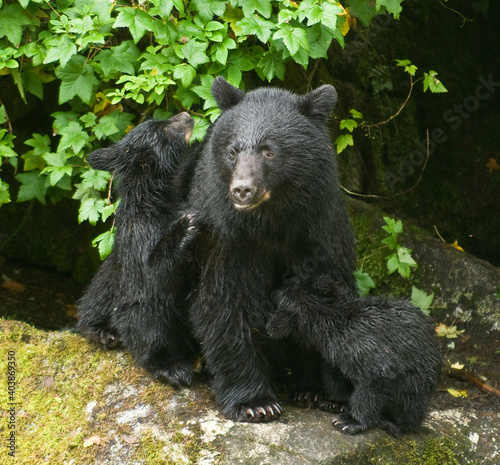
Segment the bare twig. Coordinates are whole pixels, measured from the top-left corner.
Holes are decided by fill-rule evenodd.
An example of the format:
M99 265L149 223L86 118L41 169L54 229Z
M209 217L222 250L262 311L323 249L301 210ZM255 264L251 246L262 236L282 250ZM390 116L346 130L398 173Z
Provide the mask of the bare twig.
M414 85L419 81L423 79L424 78L420 78L415 81L413 81L413 79L411 75L409 75L410 79L410 89L408 94L405 100L397 112L390 117L386 120L378 123L370 124L363 124L360 126L369 128L371 127L380 126L385 124L389 122L393 119L398 116L407 104L411 96Z
M470 384L474 385L483 391L489 393L493 394L500 397L500 390L495 388L488 384L482 381L478 378L470 373L464 370L453 369L449 369L446 373L449 377L460 380L468 382Z
M429 150L429 132L430 131L426 130L427 143L426 156L422 169L418 178L414 185L404 191L392 195L386 196L380 196L372 194L363 194L352 192L347 189L343 186L340 187L347 193L354 196L365 198L371 198L386 199L393 198L398 196L403 195L411 191L416 188L416 186L420 183L428 161L430 155Z

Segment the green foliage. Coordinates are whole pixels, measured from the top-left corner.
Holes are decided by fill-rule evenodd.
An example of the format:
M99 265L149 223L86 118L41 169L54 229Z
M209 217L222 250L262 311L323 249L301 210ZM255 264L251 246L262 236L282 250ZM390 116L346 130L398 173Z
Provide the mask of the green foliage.
M412 304L421 309L426 315L430 315L430 308L432 304L434 297L434 293L428 294L414 286L413 285L411 295L411 300Z
M27 93L44 100L46 83L53 82L58 88L57 102L48 102L49 106L62 105L51 117L53 129L49 134L32 134L14 146L14 140L21 128L11 126L5 106L0 101L0 167L11 166L17 185L9 187L5 180L0 180L0 205L11 201L17 191L17 202L37 200L41 203L56 202L66 196L80 201L79 221L97 222L106 219L116 200L110 197L109 176L90 170L84 156L99 146L105 146L120 139L132 126L147 116L166 118L181 110L188 110L196 117L193 139L202 139L210 123L220 114L209 91L215 75L223 75L232 85L244 87L243 74L253 72L253 78L269 82L283 79L287 63L295 62L307 69L310 61L327 57L328 49L333 40L344 46L344 36L349 33L351 15L357 15L365 25L379 13L400 14L402 0L379 0L372 2L325 0L305 0L298 2L287 0L151 0L123 2L110 2L102 0L0 0L0 79L11 79L25 103ZM109 250L110 237L104 236L96 241L104 254ZM351 132L357 124L354 119L344 122L344 128ZM352 136L348 134L337 145L352 145Z
M399 234L401 234L403 230L402 222L399 220L394 220L388 217L383 217L386 224L382 227L390 236L381 241L393 251L393 253L386 257L388 272L390 275L396 271L405 278L409 278L410 276L411 268L416 268L417 264L414 260L411 255L412 250L405 247L399 244Z
M371 289L373 289L376 287L375 283L369 274L358 269L354 273L359 292L361 296L365 296L369 294Z

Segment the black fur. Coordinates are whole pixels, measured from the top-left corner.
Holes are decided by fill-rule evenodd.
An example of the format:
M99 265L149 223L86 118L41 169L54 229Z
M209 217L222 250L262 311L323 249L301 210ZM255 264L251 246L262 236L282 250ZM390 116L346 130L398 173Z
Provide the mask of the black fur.
M330 292L312 295L298 288L280 292L278 310L271 318L267 326L270 336L280 338L293 333L297 339L319 350L326 362L323 369L324 385L329 401L322 403L327 409L341 411L333 420L333 425L346 434L356 434L377 426L396 436L415 431L421 424L426 414L430 398L436 388L441 369L442 359L432 326L423 312L406 301L388 300L380 297L332 299Z
M188 361L191 345L187 323L186 295L189 290L189 280L184 268L188 260L186 251L189 240L195 236L191 216L181 216L179 212L181 197L178 186L189 184L184 175L193 155L189 152L187 142L193 129L193 121L187 113L182 113L164 121L150 120L136 127L118 143L109 148L96 150L86 158L93 168L113 172L118 181L119 206L116 212L116 230L114 248L110 256L105 260L79 303L79 321L77 330L93 341L107 348L113 348L122 343L133 355L139 364L152 373L155 378L177 385L190 385L193 370ZM162 237L161 247L157 244Z
M213 82L212 91L222 113L206 139L190 192L189 202L203 228L196 255L201 270L199 284L194 291L190 315L195 335L201 343L207 367L212 376L212 387L225 415L235 421L269 421L279 417L281 410L276 399L274 384L278 375L286 371L292 371L291 390L320 389L319 371L310 353L297 346L286 349L284 343L278 344L267 337L265 327L274 306L274 291L294 285L307 287L310 275L330 277L346 295L357 295L353 273L355 258L353 236L339 188L335 155L326 127L327 120L336 103L336 90L331 86L325 85L305 95L297 95L276 88L262 88L246 94L219 77Z

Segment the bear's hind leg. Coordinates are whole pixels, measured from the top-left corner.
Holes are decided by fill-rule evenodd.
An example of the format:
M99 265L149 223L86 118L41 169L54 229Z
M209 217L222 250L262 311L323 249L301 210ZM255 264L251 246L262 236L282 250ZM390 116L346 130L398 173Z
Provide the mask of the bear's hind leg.
M194 352L190 344L188 330L174 311L175 306L173 302L148 301L124 306L117 313L116 325L123 339L124 346L132 353L137 363L149 372L156 380L169 383L175 387L188 386L192 383L193 372L192 365L188 362L189 354Z
M121 339L117 329L112 326L112 317L115 307L115 300L116 286L114 257L110 256L104 261L91 282L85 293L78 303L78 310L79 320L76 329L77 332L81 334L92 342L104 349L114 349L121 346Z
M373 384L362 384L355 387L349 401L349 409L348 413L342 413L335 416L332 425L343 433L353 435L365 432L370 429L379 425L382 414L382 408L385 402L385 393L380 391L380 389L376 389Z

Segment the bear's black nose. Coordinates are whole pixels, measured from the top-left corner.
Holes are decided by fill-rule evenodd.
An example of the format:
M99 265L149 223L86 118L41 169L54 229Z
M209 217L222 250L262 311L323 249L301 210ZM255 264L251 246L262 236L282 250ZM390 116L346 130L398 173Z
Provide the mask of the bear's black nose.
M251 183L244 180L242 180L235 183L231 186L231 193L236 202L241 203L246 203L244 204L250 203L255 196L257 191L257 187Z

